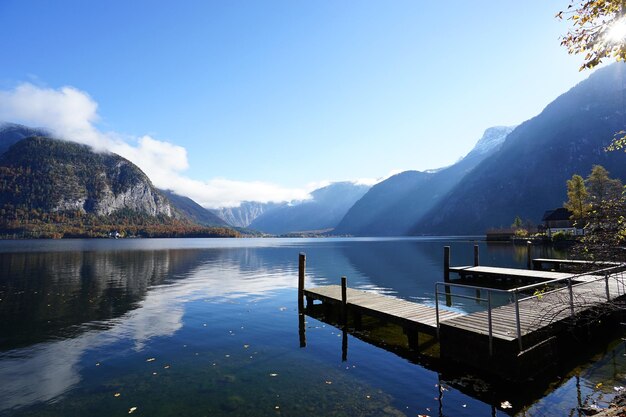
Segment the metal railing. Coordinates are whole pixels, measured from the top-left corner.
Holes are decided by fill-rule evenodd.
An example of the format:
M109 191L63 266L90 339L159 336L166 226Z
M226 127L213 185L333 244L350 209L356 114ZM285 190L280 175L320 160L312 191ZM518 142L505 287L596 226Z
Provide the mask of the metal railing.
M493 355L493 331L492 312L494 308L492 299L494 294L504 294L508 296L509 303L504 305L514 304L515 310L515 318L516 336L520 353L523 349L521 323L520 314L520 303L530 299L544 297L552 293L565 291L563 287L553 289L549 291L544 291L539 289L564 283L567 287L567 292L570 314L573 319L576 313L575 302L575 289L605 280L606 302L612 301L610 279L615 282L614 298L626 295L626 284L623 273L626 269L626 262L619 265L569 276L505 290L494 288L446 282L436 282L435 287L435 299L437 334L439 339L440 319L439 296L444 295L451 300L451 297L468 299L487 303L487 310L489 346L489 354ZM465 294L452 294L452 288L476 290L479 295L473 296ZM540 290L532 295L526 295L529 291ZM585 277L584 281L576 282L577 278ZM479 296L486 291L486 298ZM598 278L590 279L590 277L598 274ZM443 286L443 291L439 290ZM500 305L495 308L503 307Z

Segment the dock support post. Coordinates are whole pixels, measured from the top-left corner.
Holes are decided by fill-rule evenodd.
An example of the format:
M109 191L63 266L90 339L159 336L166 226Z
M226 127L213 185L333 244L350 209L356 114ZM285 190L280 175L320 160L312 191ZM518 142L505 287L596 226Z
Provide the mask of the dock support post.
M450 280L450 246L444 246L444 282L449 282Z
M610 293L609 280L609 274L607 273L605 273L605 287L607 299L607 301L611 301Z
M306 325L305 316L303 312L300 312L298 316L299 316L299 339L300 347L302 348L306 347Z
M476 243L474 246L474 266L479 266L479 247Z
M450 246L444 246L444 282L446 283L450 282ZM450 293L450 286L444 286L444 291L446 295L446 306L451 307L452 305L452 301Z
M523 350L522 336L521 329L520 313L519 306L519 298L517 290L515 290L513 294L514 298L515 307L516 319L516 330L518 342L519 351L522 352Z
M304 292L305 280L306 258L306 253L299 253L299 264L298 287L298 307L301 314L304 309Z
M419 351L419 333L416 329L405 328L404 331L407 337L409 350L410 349L414 351Z
M570 302L570 314L572 319L574 318L575 314L574 301L574 297L571 278L567 278L567 283L569 292Z
M341 310L341 323L345 325L347 322L347 279L344 275L341 278L341 295L342 299Z
M348 347L348 334L345 324L342 330L342 362L346 362L347 361Z
M492 304L491 291L487 290L488 315L488 319L489 341L489 356L492 357L493 355L493 335L492 312Z
M527 269L531 270L532 268L532 245L531 241L527 241Z

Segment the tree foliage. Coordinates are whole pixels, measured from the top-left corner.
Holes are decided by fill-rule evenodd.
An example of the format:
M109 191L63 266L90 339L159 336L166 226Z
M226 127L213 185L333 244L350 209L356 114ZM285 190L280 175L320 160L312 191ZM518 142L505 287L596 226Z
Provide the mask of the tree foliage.
M586 196L576 203L577 207L586 207L584 215L579 218L585 229L585 235L574 249L575 256L580 258L603 261L610 260L625 261L626 253L621 249L626 238L626 198L624 194L624 188L620 180L610 178L609 173L605 168L599 165L595 165L586 180L582 183L582 177L575 175L568 182L568 197L570 197L570 185L579 191L576 197ZM572 208L566 205L567 208L574 212Z
M582 221L590 211L591 207L588 201L589 194L586 188L584 179L579 174L574 174L570 180L567 180L567 191L568 201L564 203L564 207L572 212L572 219L578 222Z
M614 58L619 61L624 61L626 57L626 0L571 0L566 10L560 11L556 16L561 19L565 16L571 23L571 28L561 40L561 44L567 48L570 54L584 54L584 61L580 69L589 69L598 65L606 58Z
M590 174L586 180L586 184L589 195L589 200L591 204L599 203L605 201L612 201L621 198L623 190L623 186L620 179L613 179L609 177L609 173L602 165L594 165Z
M557 18L561 19L565 16L572 22L570 30L561 39L561 45L565 46L570 54L584 54L584 61L579 70L594 68L606 58L614 58L618 61L626 61L626 0L571 0L566 10L557 13ZM605 149L611 151L622 149L626 150L626 131L615 132L612 143Z

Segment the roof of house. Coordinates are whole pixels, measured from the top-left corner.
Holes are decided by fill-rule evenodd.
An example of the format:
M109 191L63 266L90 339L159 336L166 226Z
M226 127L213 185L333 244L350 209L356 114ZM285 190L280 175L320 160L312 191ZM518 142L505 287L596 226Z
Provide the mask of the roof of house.
M570 220L573 213L569 210L565 208L561 207L554 210L549 210L545 212L542 221L551 221L566 220Z

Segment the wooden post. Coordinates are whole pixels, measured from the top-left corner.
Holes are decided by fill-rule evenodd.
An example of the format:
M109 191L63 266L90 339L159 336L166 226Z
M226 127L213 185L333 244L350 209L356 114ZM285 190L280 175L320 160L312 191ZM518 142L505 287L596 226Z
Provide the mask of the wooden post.
M304 292L305 280L306 258L306 253L299 253L299 264L298 287L298 307L301 313L304 308Z
M299 337L300 347L302 348L306 347L306 325L305 316L303 312L302 312L300 313L299 314Z
M412 329L408 327L404 329L404 333L406 334L408 342L409 349L415 351L419 351L419 334L417 330L416 329Z
M347 278L343 275L341 278L341 294L342 298L341 311L341 323L346 325L347 321Z
M527 269L532 269L532 254L531 247L532 243L529 241L527 241Z
M450 280L450 270L449 272L450 264L450 246L444 246L444 282L449 282Z
M479 266L479 247L476 243L474 246L474 266Z
M444 246L444 282L450 282L450 246ZM446 306L451 307L452 303L450 288L449 286L444 286L444 291L446 295Z

